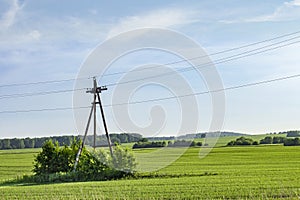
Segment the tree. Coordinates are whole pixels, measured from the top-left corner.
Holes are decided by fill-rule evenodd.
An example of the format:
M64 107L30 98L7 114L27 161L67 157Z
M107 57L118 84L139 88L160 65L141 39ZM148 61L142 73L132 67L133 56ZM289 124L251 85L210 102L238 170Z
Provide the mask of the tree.
M33 172L37 174L37 175L44 174L48 174L56 172L53 166L54 165L55 153L55 147L52 141L53 140L49 140L45 142L42 148L42 150L36 157L34 161L35 161Z
M120 139L116 137L112 137L111 140L111 141L113 144L118 143L116 144L121 144L121 140Z
M133 154L132 151L127 148L123 148L119 145L115 145L117 146L114 146L114 152L113 156L110 155L108 151L101 150L96 152L95 155L98 160L103 164L111 168L111 170L119 176L119 175L130 174L134 173L136 165L137 165L136 159Z
M34 148L35 144L34 146L35 142L34 144L34 139L26 138L24 140L25 148Z
M283 137L276 136L274 137L273 138L273 144L277 144L284 143L285 138Z
M19 145L19 149L24 149L25 147L24 139L20 139Z
M56 140L55 144L50 140L46 141L43 145L42 147L42 151L37 155L34 161L35 162L33 172L38 175L44 174L48 174L60 172L71 172L73 169L76 155L78 151L79 146L81 145L81 141L77 141L74 139L70 147L66 145L62 147L60 147L58 142ZM85 148L84 148L82 152L83 157L87 152Z
M252 140L254 139L243 137L245 136L243 136L238 138L234 141L230 141L227 145L227 146L242 145L255 145L259 143L255 141Z
M34 138L34 148L41 148L46 140L44 139L46 138ZM49 138L48 139L49 141Z
M287 137L300 137L300 131L288 131L287 133Z
M273 138L270 136L266 136L264 139L260 140L260 144L273 144Z
M146 138L142 138L138 141L141 142L147 142L150 141Z
M4 139L2 143L3 150L4 149L11 149L10 140L8 139Z
M252 145L254 141L250 138L243 137L239 137L241 138L236 139L236 145Z
M284 142L284 146L300 146L300 139L299 138L295 138L293 139L286 139Z

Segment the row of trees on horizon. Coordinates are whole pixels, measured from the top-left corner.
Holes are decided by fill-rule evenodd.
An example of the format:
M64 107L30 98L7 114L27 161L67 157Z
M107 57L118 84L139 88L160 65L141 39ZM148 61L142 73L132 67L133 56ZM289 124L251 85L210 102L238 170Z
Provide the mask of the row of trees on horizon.
M82 139L84 137L80 136L55 136L53 137L31 138L28 137L26 138L1 139L0 142L0 148L1 150L10 149L14 149L35 148L41 148L46 141L51 140L52 140L53 143L58 142L59 146L63 146L65 145L69 146L74 140ZM134 133L123 133L119 134L110 134L110 136L112 143L117 143L119 144L124 143L137 142L141 140L142 139L142 135ZM96 146L107 146L107 140L104 134L96 137ZM92 135L88 135L85 144L91 146L93 146L94 142L94 136Z

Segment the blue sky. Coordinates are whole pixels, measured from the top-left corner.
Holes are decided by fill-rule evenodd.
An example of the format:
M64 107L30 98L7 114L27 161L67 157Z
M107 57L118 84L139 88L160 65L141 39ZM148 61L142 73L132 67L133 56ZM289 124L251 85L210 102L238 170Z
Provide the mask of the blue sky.
M300 30L300 0L279 1L273 0L261 1L257 0L251 1L172 1L82 1L76 0L55 1L45 0L41 1L27 0L0 0L0 85L13 83L34 82L38 81L76 78L82 64L91 52L102 42L123 32L139 28L165 28L177 31L196 41L209 54L282 35ZM300 79L292 79L259 86L226 91L226 113L223 130L242 132L253 134L289 130L300 129L299 119L300 109ZM296 74L300 73L299 63L300 59L299 55L300 43L250 57L216 65L225 87ZM57 112L38 112L7 114L0 114L0 138L12 137L42 136L72 134L78 134L72 111L61 111ZM0 111L34 109L60 107L71 107L73 102L71 93L64 93L52 95L17 98L0 99ZM126 66L154 63L167 63L180 59L171 55L161 57L158 52L141 51L136 54L123 59L116 63L114 71L122 71L128 69ZM8 94L67 89L73 89L73 82L67 82L58 84L12 87L0 87L0 96ZM204 114L200 116L201 125L198 131L208 131L210 120L211 104L209 95L197 97L200 112ZM132 108L131 116L142 126L149 123L148 109L155 104L140 105ZM145 87L144 93L136 94L136 98L140 100L162 96L170 95L169 91L165 93L156 87ZM120 132L114 121L111 108L106 107L109 128L111 132ZM175 117L178 112L171 105L175 106L176 102L162 103ZM174 130L167 125L160 134L171 135ZM111 94L103 93L104 103L109 105ZM199 88L194 88L195 92L206 91L205 84L200 83ZM212 61L233 54L229 53L225 55L211 56ZM180 120L175 118L170 120L170 127ZM104 79L102 84L107 84L114 81ZM191 79L192 85L198 84L197 80ZM100 125L97 132L103 132ZM88 79L87 87L92 84Z

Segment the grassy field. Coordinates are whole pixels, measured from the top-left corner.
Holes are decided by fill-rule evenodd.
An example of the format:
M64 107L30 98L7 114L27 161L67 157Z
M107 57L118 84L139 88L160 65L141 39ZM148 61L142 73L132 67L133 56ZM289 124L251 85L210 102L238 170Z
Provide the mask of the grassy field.
M34 155L35 155L41 150L39 149L24 149L20 150L0 150L0 182L3 181L16 178L17 176L21 176L25 174L30 174L33 167Z
M218 147L213 149L209 155L202 159L199 159L199 148L189 148L178 160L167 167L156 172L163 177L138 179L97 182L72 183L37 185L6 185L2 184L0 187L0 199L280 199L284 198L289 199L300 199L300 147L286 147L278 145L272 145L268 146L238 147ZM0 175L2 180L6 180L25 173L29 174L32 167L33 157L37 150L20 150L0 151ZM135 154L143 154L152 150L137 150Z

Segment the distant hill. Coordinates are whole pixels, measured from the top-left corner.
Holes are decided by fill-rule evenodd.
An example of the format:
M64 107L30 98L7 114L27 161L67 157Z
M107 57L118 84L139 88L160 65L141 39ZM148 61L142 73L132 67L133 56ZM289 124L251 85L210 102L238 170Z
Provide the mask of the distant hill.
M218 132L208 132L204 133L188 134L176 137L178 139L192 139L197 138L214 137L220 137L237 136L245 136L248 134L240 133L232 132L228 132L224 131L226 132L221 132L220 136Z
M229 132L222 132L221 135L221 137L232 136L244 136L249 135L244 133Z

